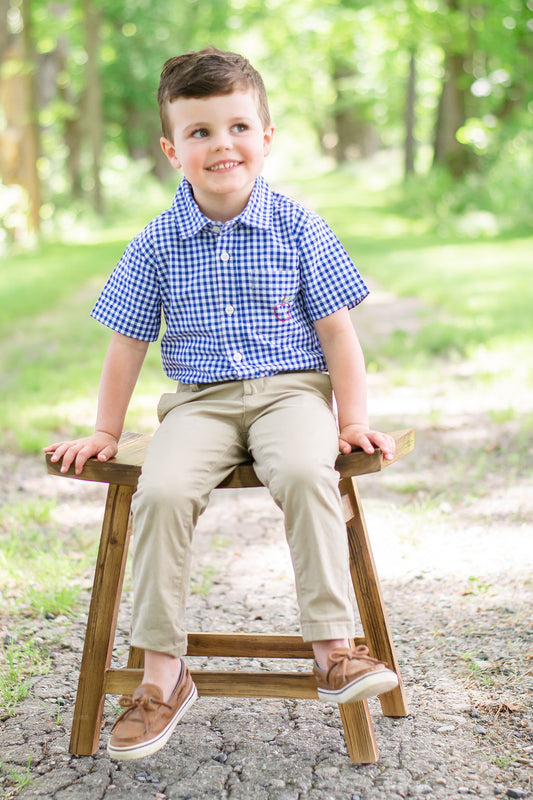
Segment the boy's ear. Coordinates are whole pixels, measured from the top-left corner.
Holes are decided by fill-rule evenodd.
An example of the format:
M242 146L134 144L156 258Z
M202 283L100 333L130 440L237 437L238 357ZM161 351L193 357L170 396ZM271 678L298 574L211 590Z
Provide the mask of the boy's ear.
M265 157L269 154L272 142L272 140L275 128L273 124L264 129L264 141L263 148Z
M178 169L181 167L181 163L179 160L174 144L169 140L165 137L161 137L160 142L162 149L170 163L173 168Z

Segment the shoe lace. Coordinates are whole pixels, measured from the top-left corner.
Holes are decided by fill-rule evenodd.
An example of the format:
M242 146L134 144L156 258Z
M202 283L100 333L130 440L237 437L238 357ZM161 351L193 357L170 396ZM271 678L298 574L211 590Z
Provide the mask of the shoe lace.
M342 664L342 674L345 680L347 667L350 661L363 661L375 665L381 665L386 666L384 662L370 656L368 649L365 645L358 645L351 648L338 648L332 651L328 657L331 665L329 672L338 664Z
M149 732L148 719L148 712L150 704L158 706L163 706L169 709L173 708L168 703L156 699L147 694L143 694L135 697L125 696L120 697L119 701L119 705L125 709L116 720L113 726L112 730L132 711L136 709L140 710L145 729L145 733Z

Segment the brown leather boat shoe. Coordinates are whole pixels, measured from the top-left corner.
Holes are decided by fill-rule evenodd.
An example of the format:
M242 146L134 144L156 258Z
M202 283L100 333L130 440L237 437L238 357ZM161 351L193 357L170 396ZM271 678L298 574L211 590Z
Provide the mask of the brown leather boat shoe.
M319 699L326 702L348 703L358 701L390 691L398 686L398 679L396 673L389 669L385 663L371 657L367 647L363 645L351 648L337 648L328 655L328 667L327 672L322 671L315 665L313 672L317 680Z
M119 703L125 710L117 719L112 729L112 734L107 747L108 754L115 760L135 760L154 754L166 744L178 722L195 701L197 697L197 690L188 669L182 661L179 680L168 702L164 702L161 689L153 684L143 684L136 689L132 697L124 696L120 698Z

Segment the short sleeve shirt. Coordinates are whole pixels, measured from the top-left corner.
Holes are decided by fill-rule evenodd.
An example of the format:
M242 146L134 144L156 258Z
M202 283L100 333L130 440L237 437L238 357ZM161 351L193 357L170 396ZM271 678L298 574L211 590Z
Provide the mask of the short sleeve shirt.
M327 370L313 322L344 307L353 308L365 298L369 291L348 254L323 219L300 204L272 190L262 177L258 177L248 204L238 217L223 224L214 222L201 214L186 178L179 185L171 208L156 217L131 241L106 284L90 315L120 334L146 341L157 341L163 316L166 328L160 345L164 370L170 378L188 383L249 379L291 370Z

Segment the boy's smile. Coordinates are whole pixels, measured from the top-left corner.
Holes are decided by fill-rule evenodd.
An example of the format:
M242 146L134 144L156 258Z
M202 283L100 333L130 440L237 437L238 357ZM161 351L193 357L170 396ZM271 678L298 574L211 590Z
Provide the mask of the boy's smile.
M254 91L249 90L201 98L178 98L169 104L168 115L173 131L173 142L162 137L161 145L173 167L182 168L185 176L191 185L195 199L202 212L211 219L225 221L234 218L244 209L252 192L255 180L263 168L264 158L269 152L273 133L273 125L264 130L259 116Z

